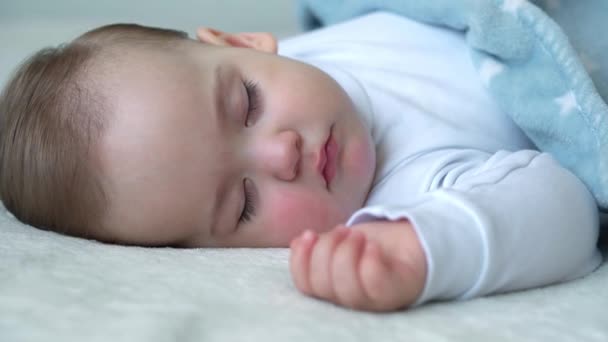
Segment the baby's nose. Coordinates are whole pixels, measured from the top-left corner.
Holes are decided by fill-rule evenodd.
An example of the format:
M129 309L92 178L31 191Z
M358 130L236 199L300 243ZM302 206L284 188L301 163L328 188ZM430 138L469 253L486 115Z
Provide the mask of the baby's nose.
M292 130L285 130L270 138L261 148L263 150L262 157L259 161L261 163L260 167L269 172L275 177L281 180L290 181L296 177L299 171L301 156L301 152L302 138L298 133Z

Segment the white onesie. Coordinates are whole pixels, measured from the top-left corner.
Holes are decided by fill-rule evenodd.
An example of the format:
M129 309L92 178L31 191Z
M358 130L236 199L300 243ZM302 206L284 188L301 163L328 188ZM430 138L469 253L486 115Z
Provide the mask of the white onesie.
M411 221L422 244L427 259L428 273L424 289L416 304L432 300L460 299L539 286L573 279L591 273L602 261L596 246L599 228L598 211L592 196L581 182L546 153L540 153L517 126L493 102L472 65L463 33L420 23L390 13L376 12L347 22L308 33L279 42L279 54L317 66L335 79L349 94L368 126L376 146L377 166L371 192L364 207L352 215L347 226L367 221L407 219Z

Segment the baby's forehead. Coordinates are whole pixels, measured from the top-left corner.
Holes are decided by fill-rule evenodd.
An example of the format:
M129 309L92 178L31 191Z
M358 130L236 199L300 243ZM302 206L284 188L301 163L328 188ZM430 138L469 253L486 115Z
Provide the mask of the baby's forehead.
M192 125L208 125L210 118L214 115L210 111L214 102L210 85L211 79L204 65L200 66L177 53L168 53L135 48L131 53L126 53L115 61L113 66L108 63L104 70L97 75L101 80L98 85L103 88L104 96L109 108L108 123L116 135L124 135L136 131L149 136L153 132L140 131L141 125L155 125L164 129L167 137L179 136L181 131L188 131Z
M184 130L187 122L205 120L213 114L209 112L213 106L214 101L212 89L213 73L209 72L203 58L199 61L177 52L168 52L146 49L130 49L125 52L123 56L118 56L114 62L102 66L103 70L97 74L99 82L116 118L119 124L134 128L136 123L143 120L157 122L166 127L170 124L174 125L184 121Z
M204 91L205 73L203 61L198 65L188 58L178 53L171 53L147 49L128 49L121 55L113 55L103 58L88 69L88 78L92 81L92 85L102 91L107 98L115 100L125 93L138 97L146 101L154 101L176 93L187 93L199 87Z
M112 48L102 51L95 60L94 67L103 73L102 75L114 75L121 76L127 73L133 74L134 72L138 72L146 74L156 74L168 71L176 72L180 70L191 69L194 65L185 56L177 51L170 51L148 47L123 47L119 48Z

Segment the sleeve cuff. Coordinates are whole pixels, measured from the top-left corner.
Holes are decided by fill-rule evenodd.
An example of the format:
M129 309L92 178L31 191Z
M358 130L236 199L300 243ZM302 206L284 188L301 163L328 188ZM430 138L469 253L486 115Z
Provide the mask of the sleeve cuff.
M373 206L363 208L354 213L345 225L349 226L359 223L380 220L393 220L407 219L411 222L419 239L425 253L427 264L427 276L423 291L413 306L419 305L432 300L463 299L471 297L481 278L484 270L487 266L488 253L487 240L483 235L482 225L483 217L463 195L449 190L441 190L425 194L417 201L405 206Z

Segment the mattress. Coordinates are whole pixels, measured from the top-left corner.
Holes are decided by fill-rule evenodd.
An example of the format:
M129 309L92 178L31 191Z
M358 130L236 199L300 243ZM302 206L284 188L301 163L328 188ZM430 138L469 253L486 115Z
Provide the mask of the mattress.
M459 302L435 303L407 311L380 314L354 311L304 296L295 289L288 271L289 249L186 249L130 247L105 244L42 231L21 223L4 211L0 219L0 341L113 341L144 342L159 341L400 341L434 342L447 341L494 341L608 341L608 268L605 263L596 271L583 279L537 289Z

